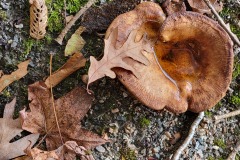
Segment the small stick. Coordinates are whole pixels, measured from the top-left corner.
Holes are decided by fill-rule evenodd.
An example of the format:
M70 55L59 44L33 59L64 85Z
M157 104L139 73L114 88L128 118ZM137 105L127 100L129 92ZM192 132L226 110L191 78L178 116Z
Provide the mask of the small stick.
M97 0L89 0L85 6L77 13L65 27L60 34L55 40L61 45L62 45L63 38L64 38L66 34L69 30L75 23L86 10L94 4Z
M214 116L214 120L216 121L226 118L232 117L240 114L240 109L229 113L217 116Z
M56 107L55 107L53 94L52 83L51 83L50 84L50 88L51 94L52 106L54 111L54 115L58 130L59 134L62 144L64 144L61 133L59 125L57 116L56 111ZM50 54L50 77L49 75L50 79L50 82L51 82L52 72L52 62L53 54Z
M66 0L64 0L64 17L65 27L67 25L67 21L66 16L67 18L66 14L67 16L66 11Z
M213 14L214 14L217 19L219 23L223 28L229 35L234 42L239 46L240 46L240 42L236 35L234 35L224 22L223 20L216 11L214 7L212 5L209 0L203 0L206 4L211 10Z
M180 157L183 151L188 145L192 139L194 135L196 129L199 124L203 118L204 116L204 112L200 112L198 116L192 124L188 135L186 139L185 139L183 143L174 154L171 159L172 160L178 160Z
M233 150L229 155L227 159L228 160L235 160L236 155L238 152L239 150L240 152L240 141L239 141Z

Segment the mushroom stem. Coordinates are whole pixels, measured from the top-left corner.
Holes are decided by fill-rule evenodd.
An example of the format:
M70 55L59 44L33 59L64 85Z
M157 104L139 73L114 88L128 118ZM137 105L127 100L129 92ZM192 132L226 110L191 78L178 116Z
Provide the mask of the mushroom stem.
M223 28L229 35L234 42L239 46L240 46L240 42L236 35L234 35L224 22L223 20L216 11L212 5L209 0L203 0L206 4L211 10L213 14L214 14L217 19L219 23Z
M229 113L217 116L214 116L214 120L216 121L226 118L232 117L240 114L240 109Z
M204 112L200 112L198 116L192 124L188 135L186 139L185 139L183 143L174 154L171 159L172 160L178 160L180 157L183 151L188 145L191 141L195 133L195 131L197 127L203 118L204 116Z

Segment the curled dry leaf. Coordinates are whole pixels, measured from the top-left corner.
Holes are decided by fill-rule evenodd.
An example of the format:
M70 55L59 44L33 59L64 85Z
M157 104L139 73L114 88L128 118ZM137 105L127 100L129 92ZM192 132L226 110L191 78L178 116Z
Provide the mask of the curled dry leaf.
M3 75L0 79L0 92L6 87L12 83L13 82L17 80L18 80L23 77L28 73L27 69L29 62L29 60L28 60L26 61L25 61L19 64L18 66L18 70L17 70L13 72L9 75Z
M182 11L186 11L186 7L184 1L185 0L174 0L176 1L172 0L166 0L163 4L162 6L164 10L165 10L168 15L170 15L176 12Z
M30 36L36 39L40 39L44 38L46 31L47 22L48 16L47 18L48 14L47 7L46 8L45 0L29 0L30 5Z
M29 146L30 147L36 142L39 136L39 134L31 134L15 141L11 143L10 142L14 137L18 135L23 131L21 128L21 124L19 118L17 119L13 119L14 109L16 102L16 98L15 98L8 104L6 104L4 111L3 118L0 118L0 159L2 160L11 159L18 156L25 155L24 150L25 149ZM30 141L33 144L31 145L30 146Z
M55 150L49 151L44 151L37 148L34 148L32 149L28 147L25 151L29 157L30 158L40 160L45 160L49 158L56 160L74 160L76 159L76 155L80 156L80 159L83 160L94 160L93 156L87 153L88 152L87 149L82 146L78 146L76 142L74 141L66 141L65 144L59 147Z
M71 37L68 41L65 49L65 56L69 56L75 53L76 53L80 52L83 47L85 44L85 43L84 39L80 36L81 34L85 29L84 27L80 26Z
M147 43L145 37L144 37L138 42L134 42L137 31L135 30L131 32L127 40L123 45L123 46L117 49L115 47L116 42L118 33L118 29L117 28L112 32L107 40L105 38L105 43L104 54L103 58L99 61L98 61L93 57L91 55L90 60L91 64L88 73L88 85L93 82L105 76L107 76L111 78L115 78L116 74L112 71L112 68L118 67L123 68L127 70L132 72L136 77L140 77L139 76L137 72L131 65L127 64L124 60L126 58L132 58L132 59L145 65L148 65L149 63L145 56L144 57L143 52L147 52L151 53L152 49L150 43Z
M74 72L78 70L80 68L84 66L85 66L86 60L83 56L82 53L76 53L72 56L71 56L65 64L51 75L51 77L49 76L45 81L45 83L49 89L52 84L52 87L56 86L59 83L64 79Z
M80 145L88 149L103 144L107 142L107 140L101 138L96 134L84 129L79 125L79 121L82 120L85 115L91 107L91 103L93 99L82 87L77 87L71 91L64 96L54 101L58 118L58 121L63 140L65 142L69 140L74 140ZM37 82L29 86L28 90L30 103L29 105L31 112L27 112L23 110L19 113L22 120L22 127L26 130L34 133L47 134L46 137L47 148L52 151L62 145L59 135L58 129L56 123L52 106L51 95L49 88L42 82Z
M211 11L204 1L205 0L188 0L188 2L191 7L193 11L203 14L205 13L207 14L211 14ZM218 0L209 0L217 12L223 11L222 10L223 6L222 2L218 2Z

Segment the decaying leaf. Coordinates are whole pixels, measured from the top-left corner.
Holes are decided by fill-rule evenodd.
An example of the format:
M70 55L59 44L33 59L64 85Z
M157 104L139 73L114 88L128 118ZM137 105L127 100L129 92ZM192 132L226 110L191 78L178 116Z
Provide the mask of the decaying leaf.
M17 70L13 72L9 75L3 75L0 79L0 92L6 87L12 83L13 82L17 80L18 80L23 77L28 73L27 69L29 62L29 60L28 60L26 61L25 61L19 64L18 66L18 70Z
M84 39L80 36L81 34L85 29L84 27L80 26L71 37L68 41L65 49L65 56L69 56L75 53L76 53L80 52L83 47L85 44L85 43Z
M86 60L81 53L76 53L71 57L70 57L68 61L60 68L57 71L53 73L51 77L50 76L45 80L45 84L46 84L49 89L50 87L50 80L52 84L52 87L56 86L59 83L64 79L77 70L82 67L85 66Z
M82 87L77 87L68 93L64 96L54 101L58 118L58 121L63 140L65 142L71 140L76 141L78 145L83 146L88 149L103 144L108 141L102 138L101 138L96 134L82 128L79 123L91 107L92 98ZM31 112L27 112L23 109L20 113L20 117L22 118L22 127L26 130L35 133L47 134L46 138L47 148L52 151L62 145L59 135L53 111L50 91L44 82L37 82L29 86L28 90L29 94L29 99L31 102L29 105Z
M87 31L94 32L98 31L102 31L106 30L114 19L115 18L120 14L124 13L133 9L134 9L135 6L140 3L140 0L113 0L106 3L102 4L104 5L98 6L94 6L88 9L84 14L82 18L81 23L83 26L87 28Z
M22 138L14 142L10 143L11 138L12 139L23 131L21 128L21 124L19 118L13 120L12 116L13 116L15 104L16 104L16 98L15 98L8 104L6 104L4 112L3 118L0 118L0 159L2 160L11 159L18 156L25 155L24 150L25 149L30 145L30 148L37 140L39 136L39 134L32 134ZM31 146L30 143L31 141L32 145Z
M76 142L74 141L67 141L66 143L55 150L49 151L44 151L37 148L32 148L34 149L28 148L25 151L28 155L30 157L33 159L41 160L45 160L48 158L59 160L74 160L76 159L76 155L79 155L81 160L94 160L93 156L89 154L88 153L87 149L82 146L78 146Z
M211 14L211 10L209 8L203 0L188 0L188 2L191 7L193 11L203 14L205 13L207 14ZM218 2L218 0L210 0L211 3L217 12L220 12L222 10L223 6L222 2Z
M47 21L48 17L47 18L48 13L47 8L45 2L45 0L29 0L30 5L30 36L36 39L42 39L44 36L46 32Z
M88 85L93 82L105 76L107 76L111 78L115 78L116 74L112 71L112 68L118 67L123 68L130 71L137 77L139 77L137 72L131 65L127 64L124 60L126 58L132 58L132 59L145 65L148 65L148 61L144 55L141 53L146 52L152 52L152 49L150 43L146 43L145 38L147 37L143 37L139 42L134 42L137 31L135 30L131 32L127 40L123 45L122 47L116 49L115 47L117 35L118 35L118 29L116 28L112 32L107 40L105 38L105 43L104 54L103 58L99 61L97 61L94 57L90 57L90 60L91 64L88 73L89 78L88 81Z

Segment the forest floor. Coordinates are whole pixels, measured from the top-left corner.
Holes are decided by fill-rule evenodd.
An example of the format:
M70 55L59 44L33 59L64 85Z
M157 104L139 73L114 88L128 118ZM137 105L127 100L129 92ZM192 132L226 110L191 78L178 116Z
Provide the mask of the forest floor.
M101 135L105 133L114 141L98 147L92 151L93 156L98 160L106 160L125 159L129 160L161 159L166 160L180 146L187 135L191 124L198 115L190 112L177 115L164 110L160 112L149 109L136 100L117 79L103 78L91 86L95 96L94 102L87 116L81 123L86 128ZM48 29L46 37L42 40L34 40L29 35L29 5L28 0L0 0L0 68L6 75L17 69L17 64L25 60L30 59L29 72L25 77L13 83L0 93L0 117L2 117L5 104L9 102L16 96L17 98L17 105L15 111L15 117L18 117L18 112L28 105L27 86L37 81L42 80L49 75L49 66L50 52L54 52L53 61L53 70L56 70L66 62L67 58L63 56L65 45L60 46L54 40L64 27L61 14L62 4L59 0L48 0L50 18L49 21L51 24ZM231 91L228 91L226 96L213 108L205 112L205 117L198 127L193 139L186 150L184 151L180 159L196 159L219 160L226 159L236 143L240 138L240 116L224 119L219 122L213 120L213 115L219 115L240 109L240 53L240 48L235 46L234 50L235 56L233 79L231 85ZM83 48L82 52L87 59L91 55L98 57L103 51L103 38L100 33L104 33L112 19L105 20L98 32L83 19L78 21L74 27L70 30L66 37L67 40L74 32L78 26L85 24L88 32L84 33L83 37L86 41L85 47ZM224 8L220 14L226 23L230 23L231 30L240 38L240 4L238 0L223 0ZM85 87L87 86L81 80L81 76L87 72L88 61L86 67L76 72L67 78L54 88L54 95L57 99L78 85ZM126 5L121 12L125 12L135 6L140 1L134 0L129 0L129 4L124 4ZM77 12L79 8L68 7L67 12L73 14ZM98 7L109 2L100 1L95 7ZM240 160L240 151L235 159ZM121 13L113 13L114 17ZM86 0L78 2L84 4Z

